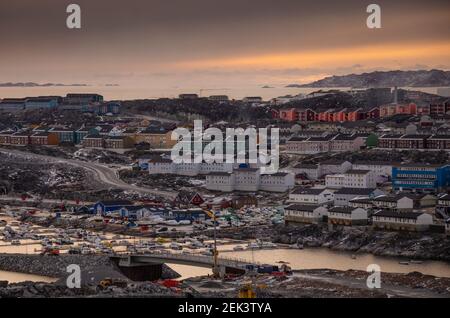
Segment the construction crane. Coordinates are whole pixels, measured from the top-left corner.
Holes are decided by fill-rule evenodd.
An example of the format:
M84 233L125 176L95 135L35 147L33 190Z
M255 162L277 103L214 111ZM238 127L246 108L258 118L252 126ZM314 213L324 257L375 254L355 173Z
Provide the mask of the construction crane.
M202 210L213 220L214 228L214 239L213 258L213 275L215 276L219 276L218 259L217 241L216 230L216 216L215 212L206 209Z

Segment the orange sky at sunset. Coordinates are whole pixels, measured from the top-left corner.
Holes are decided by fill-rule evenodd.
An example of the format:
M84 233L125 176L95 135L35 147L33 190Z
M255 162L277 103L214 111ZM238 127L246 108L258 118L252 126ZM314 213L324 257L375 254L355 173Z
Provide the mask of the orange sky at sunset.
M233 0L221 1L199 0L76 0L82 10L82 29L70 31L65 25L67 2L58 0L6 0L0 2L0 82L77 83L92 85L116 84L124 90L142 89L144 95L147 88L158 89L212 87L260 87L264 85L282 86L292 83L306 83L326 76L389 70L450 69L450 2L446 0L400 0L396 1L380 0L376 2L381 6L382 28L374 30L366 27L366 7L372 1L356 0L329 1L285 0Z

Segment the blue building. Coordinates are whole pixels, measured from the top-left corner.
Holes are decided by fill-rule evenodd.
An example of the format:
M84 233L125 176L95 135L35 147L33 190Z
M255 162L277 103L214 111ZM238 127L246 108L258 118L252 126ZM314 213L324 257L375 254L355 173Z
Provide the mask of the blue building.
M178 222L184 220L194 221L199 220L204 220L207 218L205 213L202 209L198 208L200 209L184 209L168 210L164 213L164 217L167 219L171 220L175 220Z
M85 127L81 128L76 131L75 132L75 144L80 144L86 136L91 135L99 135L99 130L98 130L94 127Z
M106 215L110 213L118 212L122 209L126 207L130 207L134 206L133 202L132 202L128 200L113 200L111 201L100 201L94 204L93 212L100 215Z
M28 109L49 109L56 108L58 105L58 97L50 97L42 96L40 97L31 97L26 99L25 104L25 108Z
M392 167L392 186L394 190L407 190L421 192L440 192L450 189L450 164L441 164L437 165L427 164L399 164Z
M119 211L120 216L124 218L126 217L127 218L135 220L140 220L144 218L152 217L153 216L157 216L164 217L171 209L163 207L159 207L151 205L142 205L140 206L129 206L121 208Z
M55 133L58 137L58 139L60 143L63 142L75 143L75 132L73 129L65 128L53 128L49 131Z

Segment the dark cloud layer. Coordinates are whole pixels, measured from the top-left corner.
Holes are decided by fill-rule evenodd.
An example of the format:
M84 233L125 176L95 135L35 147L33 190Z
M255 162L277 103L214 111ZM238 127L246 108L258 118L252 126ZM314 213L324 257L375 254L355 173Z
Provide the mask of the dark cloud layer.
M329 50L367 45L404 43L445 42L450 38L449 16L450 4L449 0L411 1L375 1L382 6L382 30L369 30L366 26L366 6L374 1L350 0L340 1L262 0L91 0L1 0L0 5L0 68L3 72L0 80L19 80L28 73L34 79L45 70L48 80L68 81L81 79L80 73L93 79L110 74L134 74L142 68L144 73L169 74L164 65L173 65L180 62L295 51ZM68 30L65 26L66 17L65 8L69 3L78 3L82 9L82 30ZM299 70L293 64L291 71L284 69L274 75L282 76L285 71L291 75ZM349 64L336 67L359 69Z

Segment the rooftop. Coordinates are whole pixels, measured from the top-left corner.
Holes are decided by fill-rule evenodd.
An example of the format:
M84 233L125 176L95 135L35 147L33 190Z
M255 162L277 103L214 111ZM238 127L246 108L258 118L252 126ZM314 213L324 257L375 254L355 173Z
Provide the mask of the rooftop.
M367 196L373 193L376 190L373 188L341 188L335 192L335 194L350 195L356 195Z
M289 210L304 211L312 212L319 207L321 206L317 205L307 205L293 204L286 207L285 210Z
M327 189L321 188L322 189L310 188L303 188L299 187L301 188L296 188L290 193L293 194L299 194L314 195L318 195L325 191Z
M396 212L384 210L382 210L375 213L374 216L383 217L393 218L408 219L416 219L424 213L416 212Z
M352 169L348 171L347 170L346 174L358 174L363 175L367 174L371 172L370 170L364 170Z

